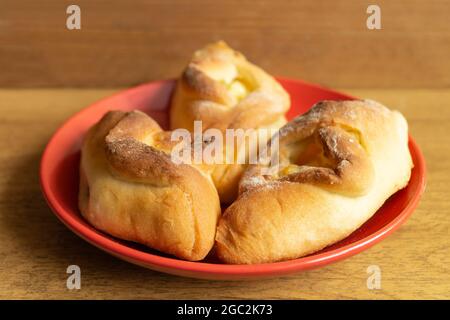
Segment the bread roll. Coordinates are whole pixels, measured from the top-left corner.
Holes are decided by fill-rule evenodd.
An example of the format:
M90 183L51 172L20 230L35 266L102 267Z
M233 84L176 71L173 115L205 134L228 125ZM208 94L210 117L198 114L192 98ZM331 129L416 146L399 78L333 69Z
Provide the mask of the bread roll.
M170 113L171 129L185 128L193 132L195 119L202 121L202 130L216 128L223 132L227 129L242 129L279 128L286 123L285 114L290 106L290 100L287 93L276 80L261 69L251 63L240 53L229 48L224 42L220 41L209 45L195 53L178 82L172 101ZM211 175L217 188L222 202L229 203L233 201L237 195L238 183L245 166L234 161L229 164L217 165ZM222 149L226 152L226 146Z
M137 111L129 112L113 111L107 113L88 133L83 143L80 170L79 207L83 216L95 227L118 238L138 242L160 251L188 260L201 260L207 255L213 245L217 221L221 211L217 192L208 174L203 172L203 168L182 164L178 165L172 162L169 154L174 144L170 141L170 132L163 132L158 124L142 112Z
M279 149L280 167L270 174L263 173L263 165L250 166L246 171L240 183L240 193L238 199L226 210L219 223L216 238L217 255L226 263L241 264L265 263L286 260L308 255L347 237L371 217L393 193L406 186L410 178L412 162L408 147L408 133L407 122L399 112L391 111L375 101L324 101L317 104L306 114L295 119L279 130Z

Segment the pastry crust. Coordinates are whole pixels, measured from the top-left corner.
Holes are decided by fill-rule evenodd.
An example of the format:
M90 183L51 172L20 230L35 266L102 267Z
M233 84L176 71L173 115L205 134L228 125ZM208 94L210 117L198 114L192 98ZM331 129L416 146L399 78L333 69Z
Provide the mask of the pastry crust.
M179 80L174 94L170 113L171 121L171 130L182 128L194 131L194 120L202 120L202 130L213 128L218 129L223 132L227 129L251 129L272 128L277 129L286 123L285 114L290 106L290 99L287 93L276 80L261 69L248 61L243 55L227 46L224 42L220 41L209 45L195 53ZM212 173L212 177L223 203L230 203L236 198L238 183L246 166L242 164L235 163L229 164L217 165ZM228 146L224 146L224 153Z
M315 252L348 236L370 218L394 192L406 186L410 178L412 162L408 147L408 133L407 122L399 112L391 111L375 101L366 100L362 101L324 101L316 105L306 114L295 119L279 130L280 167L269 174L263 172L263 165L250 166L241 180L239 197L225 212L220 220L216 236L216 251L221 260L227 263L244 264L265 263L296 258Z
M217 192L207 172L201 167L196 167L185 164L174 164L169 155L174 143L170 141L170 132L164 132L155 121L140 111L124 112L111 110L89 131L83 143L80 170L79 207L83 216L95 227L119 238L141 243L157 250L188 260L202 260L213 246L217 221L221 211Z

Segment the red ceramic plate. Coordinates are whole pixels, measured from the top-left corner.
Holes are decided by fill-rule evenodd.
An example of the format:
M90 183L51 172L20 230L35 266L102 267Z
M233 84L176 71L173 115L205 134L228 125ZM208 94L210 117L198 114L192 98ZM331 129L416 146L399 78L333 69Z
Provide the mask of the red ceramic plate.
M411 179L407 187L393 195L372 218L347 238L317 253L301 258L283 262L254 265L226 265L209 258L201 262L192 262L180 260L160 253L139 245L117 239L95 229L82 218L77 207L78 181L78 171L81 140L87 129L100 119L105 112L112 109L130 110L139 109L147 113L159 122L163 127L167 127L168 119L168 109L175 82L171 80L148 83L122 92L102 100L84 109L65 122L53 136L48 144L42 157L40 173L42 191L49 205L59 219L70 229L84 239L101 249L127 261L155 270L183 276L212 279L245 279L277 276L319 267L343 259L360 252L383 239L399 227L408 217L417 205L425 187L425 162L420 150L412 138L408 141L414 164ZM292 107L288 115L290 119L305 112L316 102L326 99L340 100L354 98L348 95L296 80L278 79L292 97Z

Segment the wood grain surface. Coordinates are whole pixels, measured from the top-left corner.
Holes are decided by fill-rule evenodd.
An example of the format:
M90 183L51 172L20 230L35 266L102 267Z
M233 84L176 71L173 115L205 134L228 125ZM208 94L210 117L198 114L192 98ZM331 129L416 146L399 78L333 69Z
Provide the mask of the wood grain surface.
M449 220L450 204L448 188L450 184L450 147L448 136L450 117L450 90L354 90L347 91L357 96L376 99L403 112L409 121L411 132L424 152L428 167L428 186L420 205L405 225L379 244L364 252L348 259L320 269L274 279L247 281L218 282L183 278L157 273L119 260L95 248L76 236L57 220L45 203L39 188L38 169L43 148L53 132L66 118L97 99L111 94L117 90L69 89L33 89L11 90L1 89L0 94L0 208L0 298L48 298L71 299L75 298L180 299L249 298L332 299L361 298L374 299L413 299L450 298L450 257ZM72 291L66 289L66 267L72 264L81 266L81 289ZM367 275L366 270L369 265L379 265L382 273L382 290L369 290L366 285Z
M450 26L449 22L450 0L376 0L381 9L381 30L368 30L366 26L367 8L374 1L360 0L335 1L331 0L284 0L280 1L244 0L209 1L167 0L76 0L0 0L0 87L108 87L127 86L151 80L173 77L177 75L194 50L213 40L223 39L273 74L304 79L334 87L383 88L450 88ZM81 7L81 30L67 30L66 25L66 7L74 2Z

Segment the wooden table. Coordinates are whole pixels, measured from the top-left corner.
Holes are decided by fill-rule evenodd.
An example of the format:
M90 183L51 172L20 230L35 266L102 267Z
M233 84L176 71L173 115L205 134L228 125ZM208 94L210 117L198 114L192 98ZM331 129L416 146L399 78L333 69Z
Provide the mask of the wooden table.
M50 298L71 299L75 298L184 299L240 298L339 299L351 298L364 299L413 299L450 298L450 253L449 249L450 203L449 197L450 175L450 145L448 139L450 128L450 89L430 90L346 90L354 95L376 99L403 112L409 121L412 134L424 152L428 167L428 186L420 205L406 224L384 241L359 255L323 268L277 279L251 281L219 282L181 278L151 271L119 260L95 248L76 236L58 221L47 206L41 194L38 179L38 167L43 148L53 132L66 118L92 102L118 90L60 89L10 89L0 90L0 151L0 298ZM72 264L80 265L82 274L81 289L70 291L66 288L66 267ZM366 285L367 275L366 270L369 265L379 265L382 273L382 290L369 290Z

